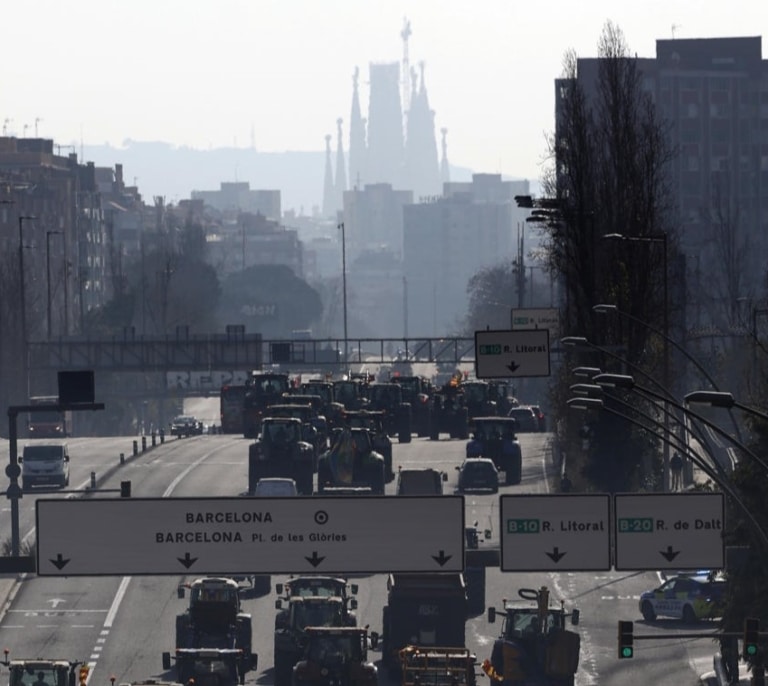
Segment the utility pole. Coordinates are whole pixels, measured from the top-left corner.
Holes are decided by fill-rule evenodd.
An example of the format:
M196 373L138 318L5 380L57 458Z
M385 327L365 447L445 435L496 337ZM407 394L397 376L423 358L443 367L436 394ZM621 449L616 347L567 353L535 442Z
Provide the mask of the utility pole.
M346 250L345 227L344 222L340 222L337 227L342 233L342 277L343 299L343 316L345 364L348 364L348 322L347 299L346 263Z
M50 258L50 237L53 235L62 235L62 231L55 230L53 231L46 231L46 266L47 288L47 339L50 340L52 332L51 312L52 308L51 279Z
M32 215L19 215L18 220L18 255L20 286L21 320L22 356L23 372L23 376L26 387L26 393L28 397L29 386L27 339L26 294L25 290L23 230L23 222L26 220L33 220L37 218Z

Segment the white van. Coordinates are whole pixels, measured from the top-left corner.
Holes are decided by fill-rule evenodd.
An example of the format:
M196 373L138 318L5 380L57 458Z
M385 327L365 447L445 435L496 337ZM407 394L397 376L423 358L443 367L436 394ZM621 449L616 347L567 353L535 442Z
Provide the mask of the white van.
M67 443L51 444L40 444L25 445L22 455L19 459L22 467L22 487L25 491L33 486L55 486L64 487L69 485L69 478L70 472L68 448Z

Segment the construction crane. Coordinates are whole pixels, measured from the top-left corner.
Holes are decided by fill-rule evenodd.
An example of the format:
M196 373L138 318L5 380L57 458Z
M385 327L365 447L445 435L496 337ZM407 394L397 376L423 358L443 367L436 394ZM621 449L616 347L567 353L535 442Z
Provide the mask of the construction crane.
M54 144L55 149L56 147L57 152L57 156L61 156L61 149L63 148L68 149L75 153L76 149L76 146L72 144L68 145L60 144Z

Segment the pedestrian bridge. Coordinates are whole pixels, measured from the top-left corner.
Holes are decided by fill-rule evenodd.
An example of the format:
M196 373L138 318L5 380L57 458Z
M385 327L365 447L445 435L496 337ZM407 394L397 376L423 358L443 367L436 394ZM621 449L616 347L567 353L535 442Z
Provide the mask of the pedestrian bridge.
M259 334L229 332L221 334L150 337L128 335L106 339L70 337L28 344L29 370L66 370L89 369L98 372L156 372L230 370L256 370L266 366L283 365L292 370L304 368L334 369L357 363L388 364L395 362L443 363L456 365L475 363L475 339L454 337L418 339L388 338L313 339L301 340L266 340Z

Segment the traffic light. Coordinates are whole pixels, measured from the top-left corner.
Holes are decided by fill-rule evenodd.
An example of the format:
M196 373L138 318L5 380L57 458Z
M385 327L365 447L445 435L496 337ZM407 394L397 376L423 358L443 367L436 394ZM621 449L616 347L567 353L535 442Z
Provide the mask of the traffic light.
M756 618L746 618L744 624L743 647L743 658L746 659L756 656L758 652L759 634L759 620Z
M618 655L619 659L623 659L632 658L634 654L633 643L633 621L618 621Z
M120 496L123 498L131 498L131 481L130 480L126 481L120 481Z

